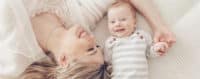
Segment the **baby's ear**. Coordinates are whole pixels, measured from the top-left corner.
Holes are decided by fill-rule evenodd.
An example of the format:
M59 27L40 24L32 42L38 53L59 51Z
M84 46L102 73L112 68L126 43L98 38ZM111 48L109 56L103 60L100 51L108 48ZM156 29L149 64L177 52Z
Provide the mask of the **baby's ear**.
M64 54L65 55L60 55L58 58L58 63L60 66L64 66L63 67L68 65L68 57Z

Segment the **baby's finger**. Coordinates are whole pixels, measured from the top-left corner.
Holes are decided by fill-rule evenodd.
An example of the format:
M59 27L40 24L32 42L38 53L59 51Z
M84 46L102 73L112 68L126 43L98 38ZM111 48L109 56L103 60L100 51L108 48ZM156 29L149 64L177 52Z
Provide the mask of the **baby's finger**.
M165 52L164 49L159 49L158 52L163 53Z
M159 57L160 56L164 55L164 52L158 52Z
M162 46L160 49L160 51L164 52L165 51L165 47Z

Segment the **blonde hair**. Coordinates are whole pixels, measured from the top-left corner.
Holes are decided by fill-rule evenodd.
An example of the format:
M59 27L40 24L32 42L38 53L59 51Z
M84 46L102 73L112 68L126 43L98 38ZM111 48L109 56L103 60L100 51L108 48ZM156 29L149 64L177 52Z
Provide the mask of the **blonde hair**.
M100 66L101 65L94 64L90 64L90 65L83 63L73 63L70 67L66 68L60 67L57 68L57 79L93 79L93 76L96 74L98 74Z
M56 79L55 76L56 78L55 74L52 74L57 66L57 64L54 58L54 54L53 56L51 53L46 55L48 55L48 56L40 60L35 62L28 67L26 69L20 76L20 79Z
M82 63L77 60L71 63L70 64L68 67L62 67L57 65L56 62L51 59L50 58L52 57L48 57L44 59L41 60L43 61L36 62L29 66L20 77L20 79L101 79L100 77L96 77L98 76L101 65L95 64L90 64Z

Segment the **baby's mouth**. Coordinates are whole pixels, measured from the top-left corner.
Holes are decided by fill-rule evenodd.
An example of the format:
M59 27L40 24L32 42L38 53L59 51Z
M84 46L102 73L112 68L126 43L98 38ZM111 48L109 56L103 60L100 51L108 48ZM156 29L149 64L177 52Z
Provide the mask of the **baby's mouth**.
M126 30L123 28L119 29L116 29L115 32L122 32Z

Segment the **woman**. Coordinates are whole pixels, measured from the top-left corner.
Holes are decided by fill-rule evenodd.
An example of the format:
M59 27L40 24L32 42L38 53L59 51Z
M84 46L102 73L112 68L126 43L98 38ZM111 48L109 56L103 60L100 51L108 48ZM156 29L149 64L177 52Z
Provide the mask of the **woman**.
M60 31L63 31L59 33L57 33L61 35L61 37L56 37L60 40L52 41L54 40L49 40L49 42L57 42L53 44L55 44L57 45L52 45L55 50L59 50L59 52L49 54L49 57L45 57L45 58L37 62L36 62L29 66L21 76L20 79L108 79L110 78L106 78L105 65L104 66L103 54L100 49L98 45L96 45L96 42L93 36L85 31L82 27L78 26L74 26L72 27L67 29L67 30L62 27L58 27ZM66 44L57 44L56 43L59 43L57 41L64 43ZM53 24L57 24L59 23L53 22ZM66 50L62 50L63 47ZM51 47L50 45L47 46Z
M84 26L85 29L90 30L94 29L95 24L102 19L107 9L115 0L35 0L32 2L29 0L24 0L23 2L20 0L16 0L14 1L10 1L9 4L10 8L13 9L13 13L16 13L11 15L15 17L13 20L16 20L18 23L11 25L10 24L11 28L16 30L12 32L18 37L9 38L10 34L10 33L5 36L5 40L10 39L9 41L3 41L2 47L3 46L9 49L4 49L5 51L10 52L12 52L7 50L14 50L10 47L16 48L15 52L14 53L16 52L23 56L23 57L20 56L21 59L26 59L29 61L24 61L25 63L23 68L24 68L29 64L45 56L41 52L40 46L44 51L50 51L54 53L60 52L57 50L52 46L51 45L57 46L54 44L50 44L53 42L47 42L53 40L58 40L56 35L54 34L58 33L58 29L59 30L57 26L63 26L67 28L76 24L81 24L79 25ZM131 0L131 2L141 14L143 14L153 29L155 41L163 41L168 42L169 46L173 44L175 40L173 34L168 30L167 26L162 20L153 6L151 2L152 1L144 0ZM54 24L54 26L43 26L43 24L53 22L53 21L57 21L62 23L58 25ZM16 46L12 43L8 45L8 44L4 42L11 42L15 41L20 44ZM27 16L31 16L32 22L30 23L28 18L27 17ZM21 73L24 69L18 68L19 69L17 73ZM50 19L50 22L48 19L53 17L51 16L58 18L56 19ZM61 45L65 43L55 43ZM28 14L25 12L25 8L27 10ZM12 28L14 26L18 27L20 28ZM33 29L31 28L31 24L33 25ZM10 29L5 28L5 29L9 31ZM13 64L18 64L15 62L13 62ZM36 38L38 40L38 44L36 40ZM23 50L22 50L18 48L23 48ZM17 60L20 57L16 57ZM12 73L16 73L17 72L10 72ZM11 71L16 71L15 69ZM39 42L40 47L38 45ZM65 50L64 47L63 50ZM18 8L20 9L15 9ZM18 11L21 10L20 12ZM37 19L38 21L35 20ZM43 27L38 27L41 26ZM19 66L14 66L17 67ZM9 74L11 73L6 73Z

